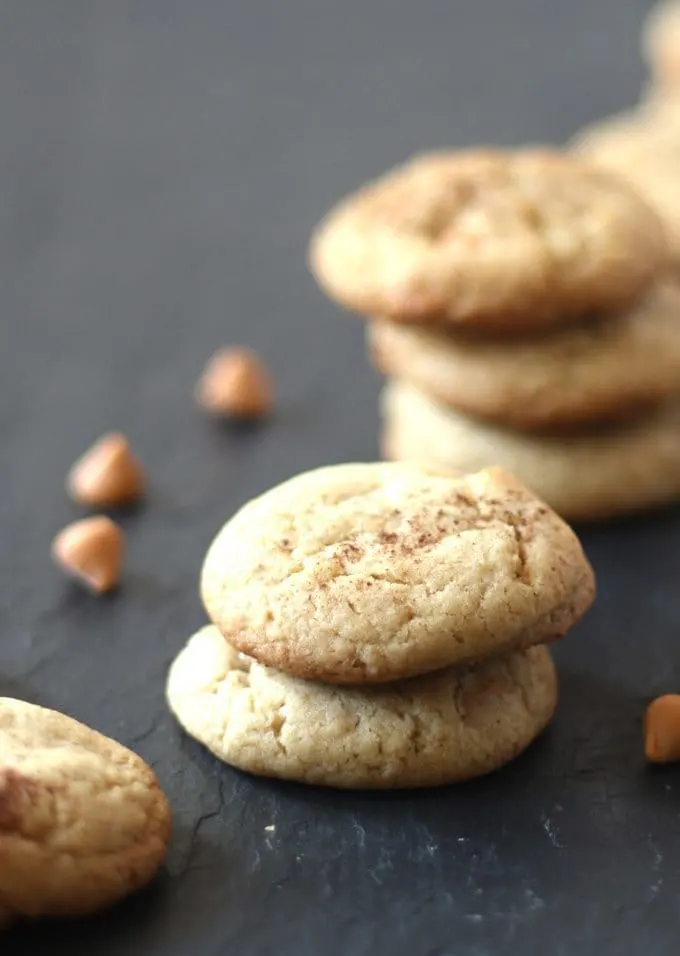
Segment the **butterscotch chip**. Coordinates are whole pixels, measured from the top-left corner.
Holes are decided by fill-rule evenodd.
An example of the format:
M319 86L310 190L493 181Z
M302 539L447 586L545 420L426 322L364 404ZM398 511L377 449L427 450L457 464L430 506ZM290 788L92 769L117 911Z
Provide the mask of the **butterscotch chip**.
M230 348L218 352L212 357L205 369L197 388L197 399L204 408L213 413L236 418L251 419L262 417L269 412L273 401L273 389L270 375L260 358L252 350L243 348Z
M645 756L650 762L661 763L673 762L680 760L680 695L670 694L659 697L651 702L646 712L644 723L644 738Z
M373 687L339 687L301 680L260 664L230 647L215 627L206 627L193 636L172 665L166 690L169 706L182 726L219 759L251 773L343 788L387 788L432 786L468 779L493 771L521 753L550 721L557 702L557 679L548 649L538 646L468 667L451 668L408 681Z
M133 453L125 436L119 433L112 433L103 436L74 464L68 475L67 486L71 497L78 503L97 508L111 507L131 503L139 499L145 491L146 480L144 472L139 462Z
M201 592L208 615L234 647L264 663L300 677L338 683L379 683L522 648L561 636L588 610L594 595L594 574L573 531L511 476L494 468L458 479L414 464L382 464L335 465L297 476L245 505L222 529L208 551L202 571Z
M101 593L112 589L118 583L124 550L124 540L122 531L119 526L106 516L92 516L69 525L56 535L52 547L52 554L55 561L69 574L78 579L94 592Z
M478 469L495 463L513 473L567 520L601 520L660 506L680 497L680 403L677 398L633 421L567 433L520 432L469 417L437 402L409 384L393 380L385 389L382 400L384 424L383 451L387 458L428 463L435 467L461 471Z
M510 332L559 324L591 314L625 308L645 291L666 261L667 249L659 219L626 183L571 156L545 151L487 151L433 153L415 158L341 202L320 225L311 241L310 266L327 292L352 310L401 322L495 328Z
M377 366L389 376L407 380L429 395L456 409L490 421L522 429L539 429L596 421L621 419L662 402L678 392L680 383L680 287L673 283L658 284L641 302L621 315L536 335L503 340L423 329L390 322L373 322L370 328L370 352Z
M111 904L152 880L165 856L171 827L169 806L152 770L137 756L114 741L60 713L14 699L0 697L0 916L72 916L88 914Z
M676 114L674 123L663 118L669 113L669 107L662 110L658 108L613 118L585 129L578 134L573 143L575 151L585 159L615 173L632 185L656 212L666 231L670 253L676 267L680 262L680 185L677 173L680 163L680 116Z

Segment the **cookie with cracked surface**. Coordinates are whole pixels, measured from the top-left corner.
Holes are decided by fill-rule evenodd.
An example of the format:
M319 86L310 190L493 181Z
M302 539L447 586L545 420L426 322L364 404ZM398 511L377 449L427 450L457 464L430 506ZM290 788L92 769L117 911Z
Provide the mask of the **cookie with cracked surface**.
M379 687L338 687L301 680L260 664L230 646L215 627L206 627L193 636L171 666L167 687L168 704L183 728L221 760L250 773L342 788L400 788L433 786L468 779L493 771L521 753L550 721L557 702L557 679L548 649L539 646L472 666L447 669L426 676Z
M557 325L589 314L626 308L648 288L669 255L658 217L626 183L571 156L545 150L438 152L419 156L341 202L317 228L310 246L310 266L326 291L350 309L403 322L493 328L508 333Z
M676 399L633 422L569 433L554 434L518 432L475 420L433 400L407 383L394 381L385 388L382 401L384 423L383 452L390 459L431 463L435 467L465 470L481 468L493 462L508 469L567 520L578 521L596 521L637 512L664 504L680 497L680 401Z
M341 464L299 475L245 505L222 529L208 551L202 571L201 592L209 617L236 648L263 663L300 677L336 683L377 683L407 677L463 662L522 648L562 636L587 611L594 594L593 574L576 537L567 525L510 476L496 469L456 478L416 464Z
M170 833L170 808L152 770L136 755L114 741L60 713L11 698L0 699L0 916L84 916L113 903L151 881L164 859Z
M662 402L680 390L680 285L668 283L659 284L641 303L619 316L530 337L501 340L421 329L387 322L374 322L369 329L369 350L377 367L388 375L407 380L438 400L468 414L520 429L537 429L595 421L620 419Z
M680 116L673 124L663 120L663 113L648 111L619 116L584 129L575 138L573 144L574 151L590 162L613 172L628 181L656 212L665 230L670 253L674 266L680 265L680 188L677 172L680 161Z

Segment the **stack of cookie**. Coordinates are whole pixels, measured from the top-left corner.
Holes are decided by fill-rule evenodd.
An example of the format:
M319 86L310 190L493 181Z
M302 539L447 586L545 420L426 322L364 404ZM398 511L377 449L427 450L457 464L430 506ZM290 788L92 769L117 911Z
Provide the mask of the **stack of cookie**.
M202 572L202 598L213 624L192 637L171 668L167 688L168 704L184 728L222 760L253 773L339 787L403 787L435 785L470 778L493 770L522 752L551 719L558 689L553 664L544 643L561 636L588 610L594 595L593 573L572 530L512 477L495 469L459 478L405 463L338 465L298 476L247 504L225 525L209 549Z
M667 280L668 248L660 221L635 191L613 175L556 151L523 150L448 152L420 156L340 203L323 222L311 242L311 265L323 287L338 301L370 318L370 352L379 369L391 377L383 398L383 449L388 458L419 460L466 472L495 464L509 470L567 519L596 519L637 510L680 496L680 291Z

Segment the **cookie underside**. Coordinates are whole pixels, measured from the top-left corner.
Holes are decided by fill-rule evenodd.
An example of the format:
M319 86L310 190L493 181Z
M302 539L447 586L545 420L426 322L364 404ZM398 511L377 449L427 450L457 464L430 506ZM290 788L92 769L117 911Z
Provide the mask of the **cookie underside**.
M473 778L493 771L521 753L549 722L557 703L557 679L548 649L537 647L466 668L451 669L393 685L368 688L339 688L298 679L261 665L232 648L212 625L194 635L172 664L167 685L167 702L182 727L220 760L254 774L341 788L404 788L434 786Z

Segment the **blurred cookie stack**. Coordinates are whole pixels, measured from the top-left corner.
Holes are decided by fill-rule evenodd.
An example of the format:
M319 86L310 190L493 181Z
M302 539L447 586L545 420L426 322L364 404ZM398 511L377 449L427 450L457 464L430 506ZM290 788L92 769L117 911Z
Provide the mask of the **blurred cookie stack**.
M675 271L680 271L680 139L680 0L671 0L657 5L647 19L642 35L642 50L651 74L651 80L635 108L600 121L580 131L571 143L574 151L586 158L625 177L656 210L666 228Z
M391 458L420 460L467 473L492 464L508 469L567 519L598 519L640 510L680 496L680 291L668 281L668 244L659 218L633 188L622 179L574 156L546 150L494 151L440 152L417 157L341 202L320 225L311 242L310 261L319 282L334 299L369 318L369 352L378 368L390 377L382 398L384 454Z
M588 610L595 591L593 572L572 529L511 476L495 468L458 478L408 463L342 464L299 475L245 505L221 530L207 553L201 576L202 600L212 623L193 636L172 665L167 684L167 702L183 727L221 760L253 773L345 788L430 786L467 779L496 769L522 752L549 722L557 701L557 682L551 656L544 644L564 635Z

